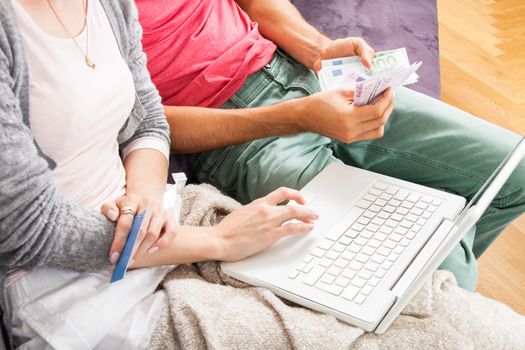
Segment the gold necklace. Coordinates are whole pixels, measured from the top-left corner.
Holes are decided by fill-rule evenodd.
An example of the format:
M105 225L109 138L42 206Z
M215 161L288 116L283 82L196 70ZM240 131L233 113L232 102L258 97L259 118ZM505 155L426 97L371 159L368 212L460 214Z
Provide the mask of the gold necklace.
M84 9L84 23L83 27L86 31L86 48L85 52L84 52L72 33L68 29L58 14L58 13L51 3L51 0L46 0L49 6L57 19L60 23L63 28L68 34L71 38L83 56L85 61L86 65L93 69L97 68L95 64L89 56L89 34L88 27L87 12L88 0L84 4L84 0L82 0L82 4Z

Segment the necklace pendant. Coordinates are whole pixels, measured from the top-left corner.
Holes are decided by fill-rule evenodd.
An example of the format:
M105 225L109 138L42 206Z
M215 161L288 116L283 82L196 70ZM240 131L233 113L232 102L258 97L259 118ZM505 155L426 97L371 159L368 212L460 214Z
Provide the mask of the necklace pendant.
M86 57L85 60L86 65L93 69L97 68L96 67L95 63L88 57Z

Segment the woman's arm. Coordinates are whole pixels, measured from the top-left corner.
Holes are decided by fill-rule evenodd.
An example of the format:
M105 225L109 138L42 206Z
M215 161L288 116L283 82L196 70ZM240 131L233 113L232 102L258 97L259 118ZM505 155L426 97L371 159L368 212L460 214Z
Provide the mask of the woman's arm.
M272 245L285 236L310 232L314 227L313 221L318 219L318 215L308 208L301 205L294 205L280 206L276 204L291 200L303 205L306 201L298 191L285 188L280 188L270 194L234 211L224 218L218 225L211 227L193 227L185 226L174 228L174 231L167 231L150 252L136 255L133 267L153 266L190 263L209 260L236 261L252 255ZM289 223L291 219L299 222Z
M2 267L15 266L30 268L45 266L67 268L81 271L94 270L108 264L107 254L113 237L115 225L99 213L81 208L59 196L53 183L47 162L38 153L31 131L24 123L18 100L12 90L15 84L9 72L9 62L0 50L0 263Z

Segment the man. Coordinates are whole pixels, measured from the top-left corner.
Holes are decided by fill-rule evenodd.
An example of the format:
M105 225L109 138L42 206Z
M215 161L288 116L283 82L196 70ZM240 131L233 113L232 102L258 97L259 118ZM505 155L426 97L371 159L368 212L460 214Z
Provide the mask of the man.
M319 71L322 59L359 55L364 65L369 67L374 51L361 38L328 39L307 23L288 0L170 0L156 1L136 0L144 32L143 43L148 59L148 67L166 106L165 110L172 130L172 152L191 153L190 162L200 181L210 183L245 203L263 195L280 186L301 188L331 162L341 162L428 186L456 193L470 199L498 164L518 141L517 136L434 99L405 88L398 89L395 93L389 89L372 105L357 107L352 104L353 92L348 90L321 92L314 71ZM475 261L511 221L525 211L525 166L521 164L477 225L477 230L472 230L442 266L454 273L460 285L473 291L477 276Z

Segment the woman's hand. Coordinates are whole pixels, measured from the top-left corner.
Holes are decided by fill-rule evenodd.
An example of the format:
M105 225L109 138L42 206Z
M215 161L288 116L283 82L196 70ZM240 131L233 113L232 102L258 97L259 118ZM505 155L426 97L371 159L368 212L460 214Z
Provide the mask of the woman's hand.
M286 188L280 188L270 194L234 211L224 218L214 229L215 237L218 241L218 253L217 260L228 261L240 260L256 253L272 245L285 236L310 232L314 227L313 221L318 219L318 215L309 208L299 205L276 205L285 201L291 200L301 204L305 204L304 198L298 191ZM299 220L294 222L288 222L292 220Z
M325 91L303 98L295 100L295 103L299 104L301 129L310 131L321 134L344 143L349 143L380 138L384 135L384 127L394 108L394 94L392 88L389 87L378 100L371 104L360 107L356 107L353 103L354 94L352 90L342 89Z
M116 200L102 205L101 212L109 219L117 222L114 239L110 251L109 255L111 263L115 264L123 250L125 244L133 222L134 215L129 213L124 209L131 209L137 215L145 211L145 215L142 223L132 256L141 255L147 251L152 253L159 249L155 244L161 234L165 234L174 235L176 223L174 213L164 209L161 202L152 199L131 194L128 194Z

